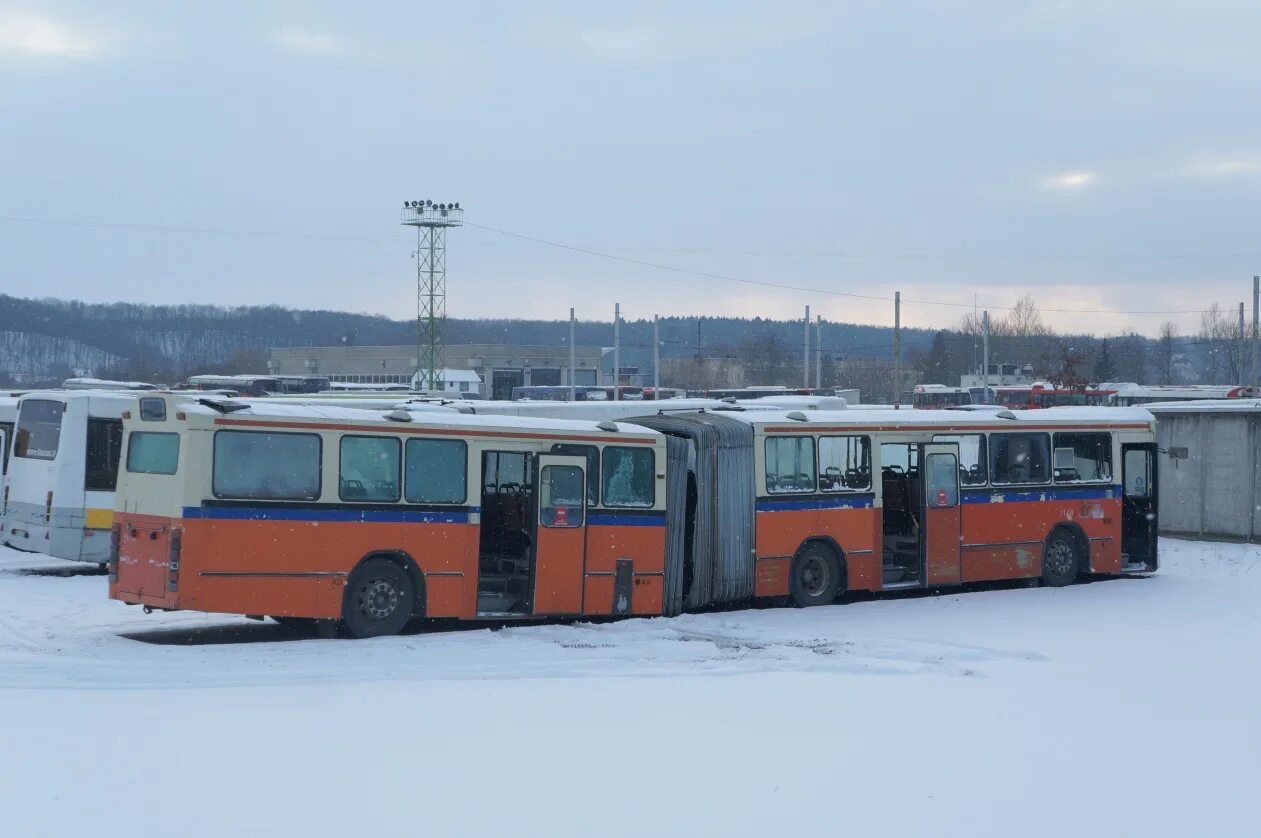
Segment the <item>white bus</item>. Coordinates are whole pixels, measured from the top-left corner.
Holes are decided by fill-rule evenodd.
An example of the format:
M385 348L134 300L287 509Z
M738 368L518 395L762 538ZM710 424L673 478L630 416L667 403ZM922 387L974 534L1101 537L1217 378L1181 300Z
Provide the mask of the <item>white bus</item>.
M0 476L7 472L10 450L17 413L17 398L9 396L0 396Z
M4 480L4 543L20 550L40 552L66 560L103 563L108 559L116 482L122 439L122 414L137 405L137 395L111 391L51 391L29 393L19 398L9 468Z
M1107 388L1115 391L1110 398L1110 403L1119 406L1137 406L1161 402L1192 401L1208 399L1225 399L1250 398L1251 388L1235 385L1141 385L1133 383L1102 384L1099 388Z

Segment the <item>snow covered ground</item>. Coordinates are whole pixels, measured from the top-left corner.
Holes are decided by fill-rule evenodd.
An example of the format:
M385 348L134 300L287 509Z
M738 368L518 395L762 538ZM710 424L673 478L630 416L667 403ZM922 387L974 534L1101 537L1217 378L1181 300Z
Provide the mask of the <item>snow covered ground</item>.
M767 609L612 623L455 630L357 642L306 639L269 623L194 614L149 615L106 599L103 575L56 575L78 567L0 548L0 835L343 835L375 834L605 836L636 835L1254 835L1261 723L1261 547L1164 540L1161 574L1053 589L1001 586L944 595L869 599L810 610Z

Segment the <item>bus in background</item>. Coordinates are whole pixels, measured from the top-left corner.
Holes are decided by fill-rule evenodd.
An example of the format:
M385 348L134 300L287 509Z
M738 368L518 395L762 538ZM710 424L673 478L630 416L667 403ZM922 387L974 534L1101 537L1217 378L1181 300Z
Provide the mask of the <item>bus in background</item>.
M680 388L669 388L665 387L657 388L647 386L642 388L643 396L644 400L663 400L687 398L687 390Z
M10 462L4 485L4 543L17 549L47 553L55 558L103 564L107 559L123 430L122 413L136 403L136 395L105 391L49 391L29 393L19 398Z
M188 378L186 384L188 389L207 391L234 391L243 396L258 397L284 392L282 382L276 376L242 375L195 375Z
M915 386L911 395L911 401L914 408L919 409L940 409L964 405L973 404L973 395L969 389L961 387L951 387L941 384L921 384Z
M63 380L62 388L69 390L100 390L123 391L153 391L159 389L157 385L143 382L110 380L80 377Z
M1036 383L1030 386L1002 387L995 388L998 403L1011 410L1022 410L1072 406L1099 406L1110 405L1114 390L1095 387L1059 388L1048 384Z
M1101 384L1101 386L1114 390L1110 403L1120 406L1133 406L1161 402L1192 401L1206 399L1228 399L1251 398L1251 388L1246 386L1224 385L1145 386L1132 383Z
M511 401L556 401L560 402L577 401L603 401L611 399L610 391L602 387L587 385L579 385L572 388L572 399L570 386L565 385L531 385L527 386L514 386L511 391L510 396Z
M140 413L124 416L127 438L109 570L111 598L150 607L271 616L283 622L316 621L353 638L394 633L418 617L497 621L543 617L658 615L759 600L806 606L828 604L843 592L940 588L969 582L1025 578L1060 587L1086 574L1150 573L1157 569L1156 449L1153 417L1141 409L1025 411L665 411L623 423L319 409L294 405L178 402L169 397L144 397Z
M756 385L742 388L714 389L703 392L705 397L721 399L726 398L733 398L739 400L749 400L767 397L788 396L834 396L838 395L836 388L825 387L821 388L794 388L771 385Z
M16 420L18 397L0 395L0 432L3 436L3 443L0 447L0 478L7 472L8 463Z
M273 377L281 384L279 392L293 394L308 394L324 392L330 389L331 383L330 379L325 376L278 375Z

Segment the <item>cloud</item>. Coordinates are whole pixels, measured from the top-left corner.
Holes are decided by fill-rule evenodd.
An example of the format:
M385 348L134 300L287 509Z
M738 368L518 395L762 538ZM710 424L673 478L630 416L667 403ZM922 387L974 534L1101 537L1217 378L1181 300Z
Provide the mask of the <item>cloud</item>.
M1261 156L1253 155L1227 156L1214 156L1204 155L1193 158L1185 167L1185 174L1190 177L1208 179L1228 178L1261 174Z
M97 35L74 29L49 18L21 13L0 13L0 57L9 54L29 56L80 59L89 59L99 56L105 48L104 39Z
M352 52L350 44L344 39L335 36L317 33L292 27L278 31L273 42L284 51L311 56L328 58L349 56Z
M1072 171L1045 176L1042 180L1042 184L1045 188L1064 191L1084 189L1094 184L1098 178L1096 172L1086 171Z

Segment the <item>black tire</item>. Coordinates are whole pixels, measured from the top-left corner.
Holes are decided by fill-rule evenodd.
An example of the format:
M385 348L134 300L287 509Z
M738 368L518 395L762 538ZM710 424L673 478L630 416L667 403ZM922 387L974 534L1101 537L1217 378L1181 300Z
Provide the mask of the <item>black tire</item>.
M1041 582L1044 586L1059 587L1068 585L1076 581L1080 571L1080 556L1076 540L1067 532L1061 530L1052 533L1046 544L1042 563Z
M796 608L831 604L842 589L841 568L832 551L819 544L808 544L793 559L790 571L790 601Z
M398 565L386 559L371 559L360 564L350 576L344 597L342 617L339 634L351 638L364 638L397 634L403 629L411 618L415 603L415 589L407 573Z

